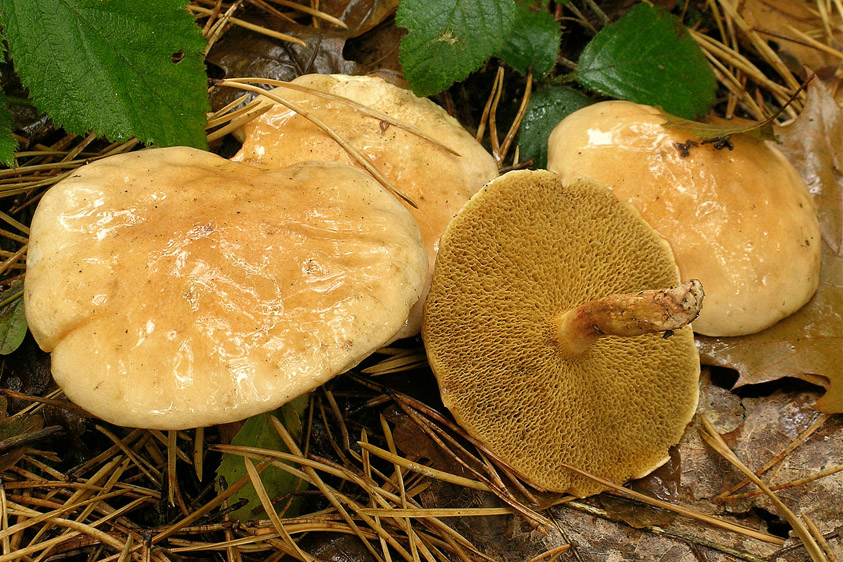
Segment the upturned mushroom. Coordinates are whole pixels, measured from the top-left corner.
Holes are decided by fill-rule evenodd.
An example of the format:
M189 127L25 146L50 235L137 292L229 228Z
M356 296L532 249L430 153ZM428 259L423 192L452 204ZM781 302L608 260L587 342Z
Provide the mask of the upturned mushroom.
M584 176L609 185L617 196L635 206L646 220L671 243L682 278L698 277L706 288L706 305L693 329L708 336L735 336L753 333L768 327L801 308L818 288L821 246L819 226L812 201L802 180L787 159L770 143L739 135L731 136L733 149L718 148L713 144L701 144L690 138L693 134L664 126L665 119L656 108L623 101L608 101L578 110L560 122L549 138L548 169L559 173L565 182Z
M142 151L106 158L83 167L48 191L41 201L32 222L24 295L27 322L39 346L52 353L53 377L71 400L110 423L145 428L180 429L234 421L275 408L350 368L387 341L401 328L409 310L418 298L427 275L427 260L416 223L395 198L364 172L337 163L309 163L273 170L232 162L203 151L180 147Z
M699 313L704 293L696 280L679 286L678 272L669 246L630 205L615 198L607 187L583 179L565 185L556 174L545 171L509 172L488 184L470 200L443 233L431 288L425 307L422 333L431 367L439 383L442 399L459 424L529 482L543 489L585 496L600 492L606 487L565 468L569 465L618 483L645 475L668 460L668 448L677 443L694 413L698 398L699 358L688 323Z
M322 120L360 153L404 194L414 201L417 209L403 202L420 227L432 272L439 237L455 213L481 186L499 174L493 158L459 123L433 102L375 77L313 74L299 77L291 84L346 99L386 115L421 132L434 142L344 102L289 88L278 88L272 91ZM232 159L275 168L302 161L337 161L360 166L339 144L309 120L277 103L273 108L245 125L243 147ZM421 321L421 309L429 282L421 298L410 314L406 326L397 337L408 337L418 333Z

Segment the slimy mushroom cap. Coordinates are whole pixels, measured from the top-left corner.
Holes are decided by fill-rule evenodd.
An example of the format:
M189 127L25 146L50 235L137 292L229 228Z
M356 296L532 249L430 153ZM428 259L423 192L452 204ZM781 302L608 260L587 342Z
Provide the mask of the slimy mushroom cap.
M383 113L418 130L454 152L342 102L287 88L277 88L273 92L303 108L322 120L365 157L394 185L417 204L417 208L404 204L420 226L432 273L439 239L447 224L469 197L484 184L498 175L497 165L492 157L459 123L436 104L376 77L309 74L293 80L293 84L342 97ZM244 140L242 148L233 159L269 167L277 167L303 161L337 161L360 166L340 145L307 119L279 104L243 127ZM418 305L414 307L399 338L418 334L421 321L421 308L427 289L427 285Z
M630 203L671 243L682 278L698 278L706 288L706 305L693 329L709 336L736 336L757 332L800 309L818 288L821 244L818 220L807 189L795 169L772 144L742 135L731 136L732 150L694 142L692 133L663 127L665 120L656 108L623 101L605 101L577 111L561 121L549 138L548 169L559 173L566 182L582 176L610 185L617 197Z
M97 416L118 425L165 429L180 429L234 421L275 408L355 365L396 333L419 296L426 277L427 261L416 224L399 202L367 174L337 163L301 164L273 171L228 161L205 151L179 147L143 151L110 157L83 167L48 191L39 204L32 223L24 296L27 320L38 345L51 352L54 378L70 399Z

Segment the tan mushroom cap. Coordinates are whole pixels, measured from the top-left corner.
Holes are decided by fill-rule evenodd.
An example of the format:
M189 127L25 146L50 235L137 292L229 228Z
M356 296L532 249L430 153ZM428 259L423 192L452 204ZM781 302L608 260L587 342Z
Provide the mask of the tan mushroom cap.
M444 233L427 303L422 332L431 366L439 382L442 399L460 425L530 481L543 489L588 496L606 488L563 467L565 463L618 483L647 474L668 460L668 447L678 442L697 405L699 361L690 328L680 328L666 340L662 334L600 338L585 352L573 356L563 351L554 338L556 315L614 293L626 293L678 284L677 271L669 246L631 206L616 199L606 187L583 179L565 186L556 174L544 171L513 171L491 182L470 200Z
M303 164L272 171L226 160L207 152L180 147L150 150L110 157L83 167L47 192L38 207L32 222L24 296L27 322L39 346L52 353L53 376L71 400L99 417L118 425L165 429L189 428L238 420L277 407L355 365L397 332L422 289L427 263L416 224L395 198L367 175L350 167L333 163Z
M434 103L376 77L313 74L299 77L292 83L352 100L364 106L377 110L411 126L459 154L455 155L431 142L343 103L286 88L277 88L273 92L298 105L322 120L368 159L391 182L418 205L417 209L405 204L421 229L432 273L440 235L454 214L481 186L499 174L493 157L454 119ZM233 159L273 167L309 160L336 161L358 165L339 144L305 118L280 105L275 105L271 110L244 126L245 139L242 148ZM399 337L408 337L418 333L421 320L421 308L428 286L413 311Z
M685 143L694 134L662 127L664 120L655 108L623 101L598 103L571 114L556 127L549 139L548 169L559 173L565 182L583 176L610 185L618 197L634 205L649 223L671 243L682 278L698 278L706 288L706 306L694 326L695 331L709 336L735 336L758 332L801 308L818 288L821 247L819 225L811 199L796 170L772 144L739 135L732 136L733 150L715 148L712 144L687 148L687 157L676 143Z

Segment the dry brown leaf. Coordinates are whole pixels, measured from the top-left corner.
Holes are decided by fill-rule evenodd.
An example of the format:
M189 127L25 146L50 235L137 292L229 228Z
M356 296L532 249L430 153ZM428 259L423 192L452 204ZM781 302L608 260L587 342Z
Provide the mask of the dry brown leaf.
M781 141L779 148L788 158L798 171L809 190L816 205L823 238L834 254L840 255L843 241L843 112L822 82L815 79L809 87L806 104L798 119L789 125L778 129L777 133Z
M712 384L704 377L702 382L700 414L712 421L729 445L748 467L757 470L773 459L817 422L820 427L760 477L795 514L809 516L826 536L833 535L843 524L843 470L778 490L778 486L813 477L825 470L831 472L843 464L843 420L839 415L825 419L811 407L817 394L809 391L778 391L770 396L742 399ZM744 479L741 474L702 442L696 428L690 427L678 447L682 463L681 494L679 502L715 515L762 516L783 526L776 506L751 483L737 490L735 494L756 493L750 497L732 496L724 500L713 498L725 492ZM807 555L795 539L789 539L782 550L770 560L807 560ZM829 541L838 558L843 552L843 543L838 536Z
M810 86L805 110L793 124L778 131L783 143L781 147L805 181L817 206L823 237L823 258L819 290L812 300L799 311L768 329L753 335L731 338L697 337L702 363L737 369L740 375L735 387L766 382L788 376L798 377L823 386L828 390L815 404L816 409L828 413L843 413L843 243L843 120L843 114L820 82Z
M838 64L839 60L833 56L807 44L794 30L811 35L823 29L823 22L811 2L787 0L742 0L739 12L749 25L759 32L766 39L778 45L779 53L797 74L801 74L803 65L815 71ZM834 38L839 42L842 35L838 32Z
M399 0L321 0L318 5L320 10L337 18L344 22L349 27L345 32L348 38L357 37L369 31L381 23L395 11Z

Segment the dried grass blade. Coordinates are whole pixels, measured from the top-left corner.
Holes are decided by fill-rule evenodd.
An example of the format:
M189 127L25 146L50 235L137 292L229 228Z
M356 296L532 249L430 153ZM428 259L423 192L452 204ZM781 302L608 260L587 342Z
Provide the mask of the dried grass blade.
M754 472L755 476L759 476L774 466L806 440L818 429L825 423L829 416L828 414L820 414L812 424L787 446L759 469ZM746 478L719 495L715 496L714 500L719 501L725 500L736 491L750 483L750 479Z
M488 119L490 139L492 148L492 153L499 167L502 165L503 159L501 152L496 120L497 116L497 111L504 87L504 70L501 65L498 69L495 80L497 84L496 91L492 103Z
M390 507L388 508L363 508L357 511L361 514L374 517L397 518L426 518L453 517L483 517L501 515L511 515L517 512L510 507L490 508L398 508Z
M375 364L359 371L362 373L375 376L400 372L422 367L427 364L427 358L425 353L416 353L394 357L389 357Z
M264 96L286 107L312 122L336 142L358 163L363 167L382 185L398 197L414 208L419 208L415 202L399 190L385 177L358 151L343 139L325 123L299 106L277 95L257 87L228 80L217 80L217 85L250 91Z
M825 538L811 518L807 514L803 514L803 518L806 526L811 533L826 556L829 562L839 562L837 556L836 556Z
M754 81L772 93L784 96L788 95L788 89L775 82L770 79L748 59L730 47L706 35L692 29L687 30L703 49L710 52L717 57L748 75ZM800 87L797 83L794 89Z
M313 468L303 466L305 472L310 478L313 483L334 507L378 562L383 562L382 558L369 541L365 538L360 529L342 505L338 498L322 480ZM299 456L303 456L297 444L287 430L275 416L271 416L271 421L275 429L288 449L292 453Z
M450 433L421 415L419 411L433 412L442 419L440 414L431 408L403 394L397 402L403 410L437 445L440 449L448 454L459 464L472 473L481 481L487 484L492 492L540 530L545 533L554 527L553 523L547 518L522 502L506 487L495 484L490 480L497 477L496 472L491 472L488 476L484 476L479 468L470 464L465 458L471 459L480 465L485 471L489 468L473 455ZM501 466L507 466L512 473L518 474L516 470L491 452L479 441L470 437L463 429L455 426L450 422L445 422L444 426L449 428L461 437L466 439L482 453L486 454ZM424 410L418 410L412 404L421 405Z
M177 481L176 467L177 455L176 451L177 447L177 433L174 431L167 431L167 479L168 501L170 506L175 506L175 491L178 484Z
M811 558L815 562L828 562L826 557L802 522L796 516L752 471L748 469L732 450L728 446L706 417L702 415L702 422L704 430L699 433L711 447L739 470L766 494L793 528L802 541Z
M459 152L447 146L415 127L378 110L361 104L353 100L334 94L298 84L269 79L255 78L231 78L226 80L230 82L252 84L262 84L291 89L347 105L361 112L397 127L419 137L456 156L460 156Z
M221 493L215 498L193 512L176 523L170 526L165 530L160 532L151 539L150 544L156 544L176 533L182 528L187 526L202 517L207 513L219 506L243 487L250 483L249 475L245 475ZM258 469L261 470L270 461L265 461L258 465Z
M538 562L546 560L549 562L553 562L558 559L558 557L567 552L571 548L571 544L566 544L555 548L551 549L532 558L529 562Z
M4 533L0 541L0 545L2 545L2 555L8 555L11 551L11 545L8 531L9 527L8 522L8 507L6 493L4 484L2 480L0 480L0 532Z
M262 113L271 108L271 105L262 102L258 99L253 99L244 106L235 110L230 109L226 111L221 110L207 120L206 129L210 129L235 120L239 120L247 116L259 108L262 110L255 113ZM229 104L229 106L235 105L239 101L245 100L249 94L244 94Z
M638 500L645 504L653 506L730 531L762 541L779 545L785 543L782 538L748 527L727 521L687 508L656 499L631 489L625 488L609 480L589 473L583 470L570 465L562 464L565 468L603 485L620 495Z
M393 463L394 473L401 501L400 504L402 508L408 508L409 506L402 469L400 465ZM385 417L381 414L379 417L380 425L390 453L397 456L397 450L391 430ZM408 537L410 541L411 551L416 558L418 546L416 543L417 536L409 518L405 518L405 523L408 533ZM425 557L428 558L430 554L425 547ZM366 451L367 459L370 451ZM389 482L394 482L390 478Z
M115 455L120 449L119 445L115 444L87 462L74 468L66 473L72 478L79 478L91 468L100 464ZM137 439L143 434L143 430L139 429L134 429L119 442L127 446ZM57 406L60 404L66 404L63 402L55 401ZM73 403L67 403L69 406Z
M104 485L102 491L97 494L93 499L97 500L91 503L83 508L81 512L76 516L75 520L81 522L87 519L88 517L104 500L100 499L104 495L109 493L120 479L130 462L128 459L124 459L122 463L115 470Z
M364 449L382 459L423 475L459 486L487 492L491 491L489 486L479 481L466 478L442 471L411 461L373 445L366 443L357 443Z
M284 538L294 550L300 559L305 562L311 562L315 559L308 554L304 553L288 533L280 519L265 488L258 472L250 460L244 458L243 460L248 475L259 499L273 526L278 534Z
M4 212L0 211L0 219L16 229L21 232L28 236L30 233L29 228L15 219Z
M83 524L75 521L54 517L48 520L50 524L71 529L69 533L35 544L19 549L8 555L0 556L0 562L18 562L25 555L50 549L80 534L85 534L97 540L122 552L125 543L122 543L108 534L98 530L96 527L134 508L145 500L137 499L111 514L89 524ZM38 512L31 510L26 510L34 516L38 516Z
M193 462L194 468L197 478L200 482L203 480L204 454L204 427L200 427L195 430L193 453Z
M0 531L0 537L5 541L9 537L26 529L47 520L58 517L62 514L87 505L100 502L110 498L125 495L126 491L122 490L98 495L96 497L73 504L59 507L49 512L29 516L28 518ZM22 506L19 508L25 513L30 513L29 509ZM149 498L139 498L135 501L143 500L149 502Z
M823 470L806 477L769 487L771 490L776 491L803 485L821 478L843 471L843 465L836 465ZM763 491L759 490L742 494L734 494L724 499L728 500L734 500L758 496L763 494Z
M123 549L118 557L116 562L127 562L130 558L132 547L133 549L134 540L132 535L128 535L127 539Z
M137 467L152 483L160 484L161 472L136 453L134 450L106 428L98 424L94 427L115 444Z
M234 17L229 17L227 21L238 26L279 40L297 44L306 47L306 43L300 39L290 35L274 31L270 29L260 26L251 23ZM214 15L214 10L208 9L191 4L187 6L188 10L198 14L209 16Z
M348 29L348 26L342 21L331 15L298 3L287 0L269 0L269 1L307 14L317 18L321 19L338 26L344 29Z
M731 0L718 0L719 4L735 24L745 35L756 49L761 57L774 68L790 89L795 90L799 87L799 84L773 49L763 40L759 36L737 11L737 7L731 3ZM804 104L804 95L801 100Z
M102 466L98 471L87 480L87 487L76 489L64 503L64 506L74 507L91 495L102 490L99 486L100 481L108 477L117 466L124 461L123 456L119 456ZM48 520L35 534L34 537L30 540L30 544L34 544L46 533L53 527Z
M531 94L532 90L533 77L532 72L528 72L524 93L519 108L507 134L501 146L501 163L505 160L509 150L519 129L525 115Z
M787 25L788 30L795 35L809 46L839 59L843 60L843 52L830 46L820 42L814 39L808 35L790 25Z

